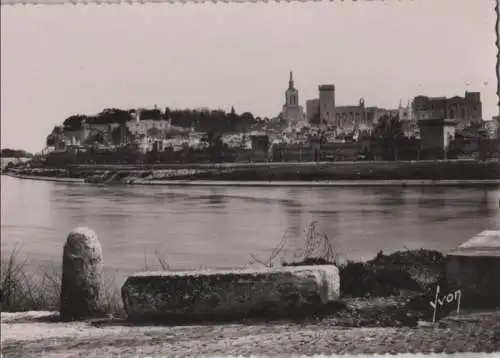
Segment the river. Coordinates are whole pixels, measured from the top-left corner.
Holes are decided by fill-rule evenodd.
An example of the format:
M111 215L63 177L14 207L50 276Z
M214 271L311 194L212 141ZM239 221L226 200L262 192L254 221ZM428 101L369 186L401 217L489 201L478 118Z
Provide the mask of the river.
M45 265L60 268L63 246L68 232L80 224L94 229L102 244L106 270L118 276L120 281L128 274L149 267L158 268L157 255L163 257L171 267L178 269L206 267L232 267L247 265L252 254L265 261L288 228L290 238L286 247L287 257L303 245L304 230L311 221L318 221L322 229L333 240L336 250L345 258L359 260L372 258L380 249L386 252L409 249L426 248L447 252L484 229L500 229L500 188L480 188L425 187L419 188L381 187L325 188L243 187L105 186L24 180L1 175L1 246L3 259L16 247L34 271Z

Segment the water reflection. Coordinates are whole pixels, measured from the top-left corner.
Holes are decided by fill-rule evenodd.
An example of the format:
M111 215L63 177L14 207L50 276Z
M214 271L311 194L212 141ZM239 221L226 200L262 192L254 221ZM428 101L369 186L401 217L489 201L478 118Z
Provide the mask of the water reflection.
M447 203L446 193L448 189L452 191L456 190L452 188L436 187L426 187L421 189L417 199L417 204L422 210L424 212L428 209L437 209L445 207Z
M283 201L279 201L282 207L287 219L287 228L286 226L287 233L286 233L290 240L298 246L303 236L302 232L305 226L307 225L305 215L306 217L307 213L302 206L299 198L302 193L296 188L290 188L286 190L286 198L289 200Z
M376 188L373 193L377 198L377 199L382 206L405 206L405 199L406 189L399 187L394 188Z
M224 208L225 206L226 201L225 199L224 190L219 188L214 188L210 190L210 195L206 196L207 202L211 208Z

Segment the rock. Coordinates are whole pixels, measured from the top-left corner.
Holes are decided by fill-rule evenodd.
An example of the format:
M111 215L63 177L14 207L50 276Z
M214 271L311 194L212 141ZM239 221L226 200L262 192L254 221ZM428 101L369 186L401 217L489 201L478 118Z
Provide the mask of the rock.
M102 274L103 260L101 247L96 235L92 230L84 227L78 227L69 233L64 249L63 256L62 281L61 291L60 314L62 320L80 320L101 317L104 313L104 290Z
M125 310L130 321L192 322L208 320L229 320L264 316L270 318L289 318L317 313L332 307L332 303L339 299L339 275L337 267L330 265L322 266L306 266L269 269L223 270L182 272L146 272L133 275L128 278L122 288L122 296Z

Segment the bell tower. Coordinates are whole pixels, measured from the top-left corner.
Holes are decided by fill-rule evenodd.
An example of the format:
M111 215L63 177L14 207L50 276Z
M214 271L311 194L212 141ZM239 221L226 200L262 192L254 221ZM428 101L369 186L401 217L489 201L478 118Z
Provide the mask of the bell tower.
M294 128L301 123L304 119L303 108L299 104L298 90L295 88L293 76L293 72L291 70L289 80L288 87L285 92L285 102L282 109L281 117L287 121L289 129Z
M294 86L293 73L294 72L290 71L289 85L288 88L285 93L285 106L289 108L292 107L297 107L299 106L298 99L298 91Z

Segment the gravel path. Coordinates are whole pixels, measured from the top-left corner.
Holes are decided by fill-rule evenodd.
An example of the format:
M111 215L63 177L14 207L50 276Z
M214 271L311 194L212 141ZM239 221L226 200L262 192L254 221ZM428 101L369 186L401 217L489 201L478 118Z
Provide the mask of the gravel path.
M2 351L4 357L38 357L42 356L59 357L120 357L222 355L331 354L382 353L479 352L500 352L500 312L464 315L459 318L446 318L434 326L411 328L407 327L387 328L343 328L334 325L331 319L327 318L311 323L223 324L187 326L128 326L118 322L111 322L101 325L86 323L61 323L41 321L40 317L48 317L51 313L37 313L38 319L31 313L21 315L2 313L1 333Z

